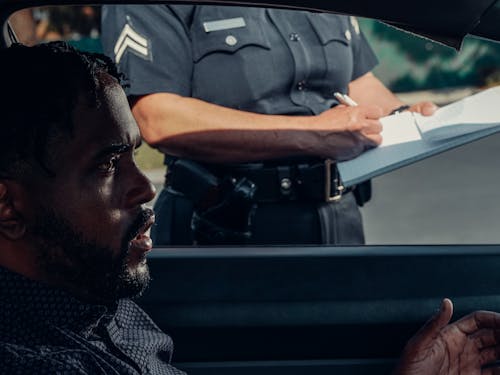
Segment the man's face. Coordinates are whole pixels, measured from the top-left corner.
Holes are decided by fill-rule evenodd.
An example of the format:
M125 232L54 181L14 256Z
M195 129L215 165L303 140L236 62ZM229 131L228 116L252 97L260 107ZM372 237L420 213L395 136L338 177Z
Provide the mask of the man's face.
M28 220L27 233L38 256L38 265L47 281L69 288L84 298L110 301L139 294L147 286L149 275L145 255L152 247L152 242L146 232L153 223L152 211L142 205L154 198L154 189L149 181L138 169L133 158L134 150L140 143L140 135L122 90L116 83L112 83L109 76L103 75L103 81L110 81L100 93L100 108L90 108L84 99L79 100L73 114L74 131L72 136L65 136L64 141L56 140L55 158L51 163L51 168L56 174L55 178L39 175L32 184L33 211Z

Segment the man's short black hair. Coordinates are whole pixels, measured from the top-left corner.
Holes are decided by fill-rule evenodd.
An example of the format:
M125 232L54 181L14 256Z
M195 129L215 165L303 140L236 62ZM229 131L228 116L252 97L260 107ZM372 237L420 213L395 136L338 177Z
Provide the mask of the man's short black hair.
M31 47L17 44L5 49L0 49L0 89L2 93L0 117L0 176L13 177L20 171L23 164L31 165L37 163L50 174L53 173L46 161L50 157L49 140L65 132L71 134L72 128L71 117L78 99L82 94L86 97L90 106L98 107L99 74L106 73L114 77L121 83L122 78L113 62L106 55L79 51L64 42L52 42Z

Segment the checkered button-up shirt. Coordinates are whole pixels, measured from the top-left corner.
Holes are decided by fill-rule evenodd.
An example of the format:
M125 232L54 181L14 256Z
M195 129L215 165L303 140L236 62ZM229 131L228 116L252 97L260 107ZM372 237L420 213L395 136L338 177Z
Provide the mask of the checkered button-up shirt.
M146 313L133 302L126 299L121 300L113 307L83 303L63 291L28 279L20 275L0 267L0 373L4 374L184 374L170 365L173 348L172 340L156 326Z

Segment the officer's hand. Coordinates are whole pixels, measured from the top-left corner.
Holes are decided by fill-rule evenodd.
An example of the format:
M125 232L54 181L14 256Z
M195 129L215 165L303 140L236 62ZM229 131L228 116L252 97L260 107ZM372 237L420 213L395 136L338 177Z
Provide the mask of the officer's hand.
M452 316L453 306L449 299L444 299L441 305L440 311L427 322L408 343L405 348L402 357L394 375L491 375L500 373L498 369L482 369L483 366L500 358L500 314L492 312L480 311L472 313L452 324L448 324Z
M428 101L424 101L412 105L408 110L412 112L417 112L425 116L430 116L435 113L435 112L438 108L438 106L432 102Z
M367 149L372 148L378 145L383 141L381 136L382 126L379 119L383 114L382 108L375 106L371 106L361 105L353 107L343 105L339 105L315 117L317 120L317 125L316 130L320 131L322 145L324 148L324 156L338 160L345 160L353 158L357 156Z

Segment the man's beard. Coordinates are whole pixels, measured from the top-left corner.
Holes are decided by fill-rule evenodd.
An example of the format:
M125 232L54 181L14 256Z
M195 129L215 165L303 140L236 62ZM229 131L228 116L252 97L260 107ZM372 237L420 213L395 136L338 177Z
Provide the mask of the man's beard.
M45 275L50 283L68 288L82 298L103 302L113 302L121 298L132 298L140 296L148 285L150 280L149 271L146 264L137 265L132 271L128 266L128 250L130 242L153 214L151 209L143 209L129 228L122 241L119 253L106 246L98 245L95 240L88 240L83 233L75 230L68 220L49 209L41 209L34 225L29 229L34 235L38 253L38 266ZM114 236L110 232L108 236Z

